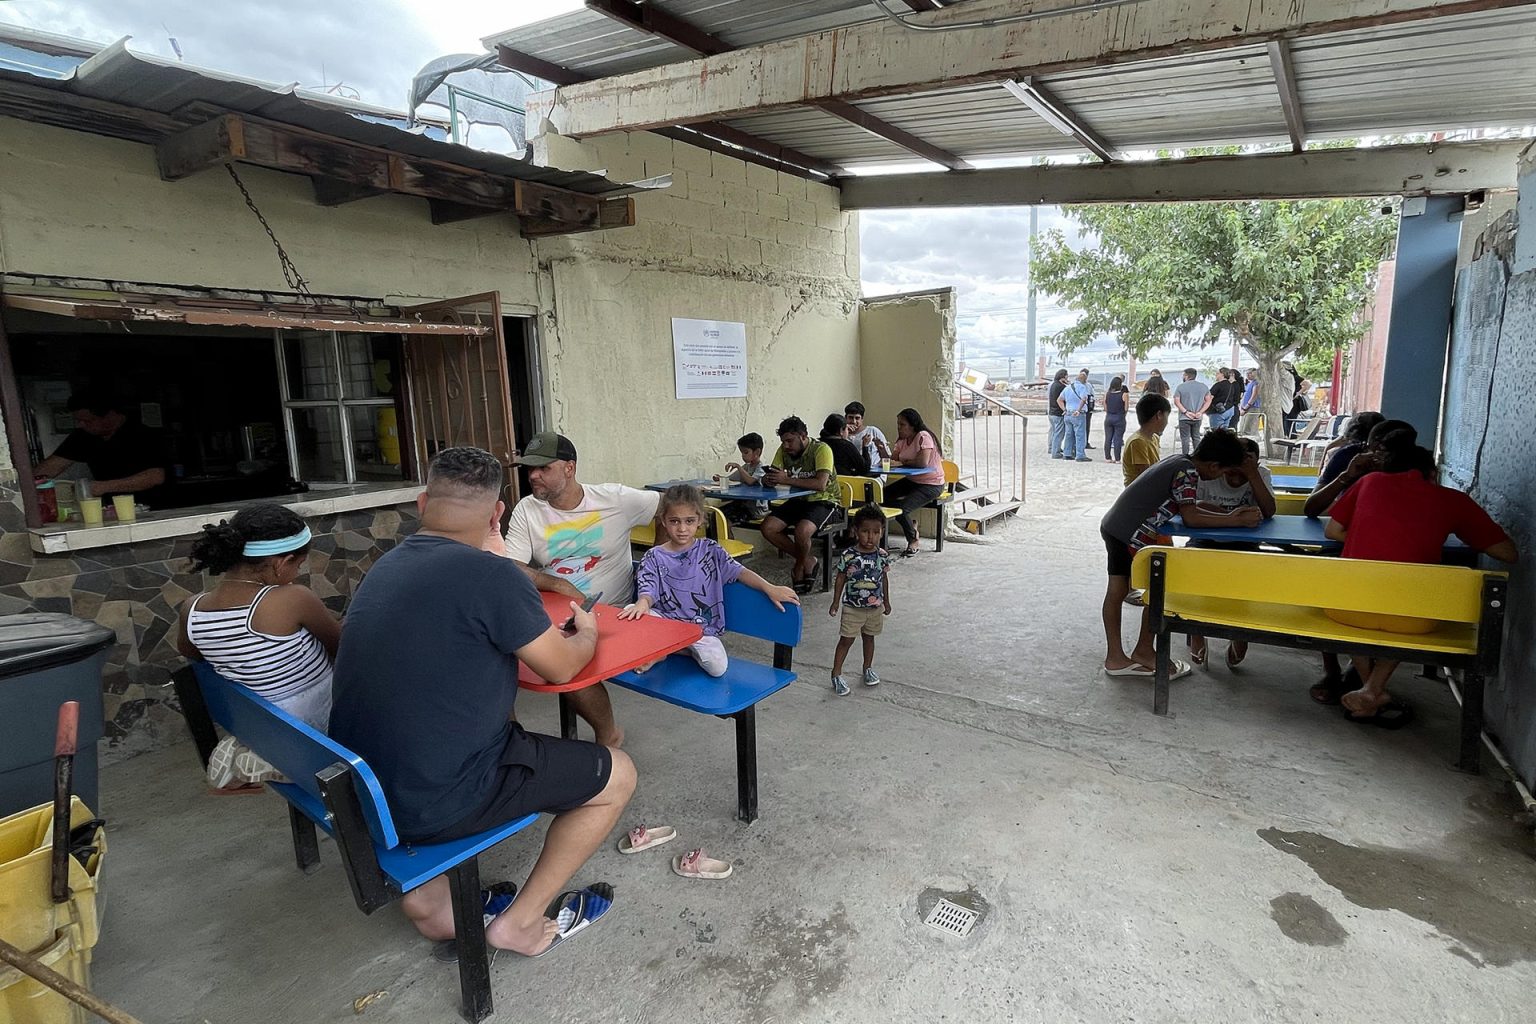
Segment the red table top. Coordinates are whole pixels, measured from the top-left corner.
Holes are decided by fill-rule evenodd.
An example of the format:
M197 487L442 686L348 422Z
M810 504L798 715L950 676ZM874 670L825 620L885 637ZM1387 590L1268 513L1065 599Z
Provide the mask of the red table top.
M594 657L573 679L563 684L549 684L542 681L525 665L519 665L519 686L523 689L545 692L565 692L580 689L683 649L703 638L700 625L647 615L635 621L619 620L619 607L599 603L592 609L597 619L598 639ZM571 597L541 591L541 597L553 623L561 626L570 616Z

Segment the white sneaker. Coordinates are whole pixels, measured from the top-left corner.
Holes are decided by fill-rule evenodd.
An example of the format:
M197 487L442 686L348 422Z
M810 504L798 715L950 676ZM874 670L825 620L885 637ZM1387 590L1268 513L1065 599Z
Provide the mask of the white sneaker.
M831 677L831 683L833 691L840 696L844 696L849 695L851 691L849 686L841 675L835 675Z
M874 669L870 668L863 671L863 681L866 686L877 686L881 681Z

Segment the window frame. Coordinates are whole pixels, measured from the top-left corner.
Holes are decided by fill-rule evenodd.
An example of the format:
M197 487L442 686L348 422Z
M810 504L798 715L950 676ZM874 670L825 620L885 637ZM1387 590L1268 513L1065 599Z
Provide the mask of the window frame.
M273 332L285 436L291 475L302 483L310 484L344 486L358 484L351 420L347 410L354 408L398 408L397 397L348 398L346 392L347 385L340 337L346 331L306 329L311 333L329 335L331 347L331 367L335 376L325 384L335 387L335 399L314 399L294 398L291 393L288 362L285 342L292 329L275 328ZM300 476L301 465L297 449L294 410L311 409L335 409L338 418L344 480L307 480ZM404 377L404 336L389 335L397 340L400 377ZM401 482L410 482L406 466L401 462ZM400 440L403 449L409 440L402 436Z

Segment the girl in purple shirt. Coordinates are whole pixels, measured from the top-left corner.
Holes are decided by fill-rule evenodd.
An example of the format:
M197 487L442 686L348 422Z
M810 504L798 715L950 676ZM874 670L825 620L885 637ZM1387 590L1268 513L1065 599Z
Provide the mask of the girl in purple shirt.
M772 585L731 558L717 542L697 535L708 514L701 491L689 484L672 485L663 495L657 507L657 542L645 555L636 574L636 600L621 610L620 619L637 619L646 614L700 624L705 636L686 650L710 677L723 676L729 659L719 636L724 630L724 586L737 580L764 593L781 612L784 602L799 604L793 588Z

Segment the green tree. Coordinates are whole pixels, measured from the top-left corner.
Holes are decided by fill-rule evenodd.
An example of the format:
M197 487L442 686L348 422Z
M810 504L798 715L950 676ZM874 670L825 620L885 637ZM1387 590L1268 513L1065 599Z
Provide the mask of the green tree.
M1267 437L1276 437L1292 392L1282 362L1323 357L1359 338L1365 326L1360 314L1374 286L1375 269L1394 244L1395 219L1381 214L1380 203L1367 200L1288 201L1068 206L1064 211L1098 242L1096 247L1074 251L1059 230L1046 233L1037 242L1034 267L1038 288L1055 295L1079 313L1079 321L1050 338L1063 356L1101 336L1114 337L1126 352L1140 359L1159 345L1186 340L1207 347L1233 337L1259 364Z

